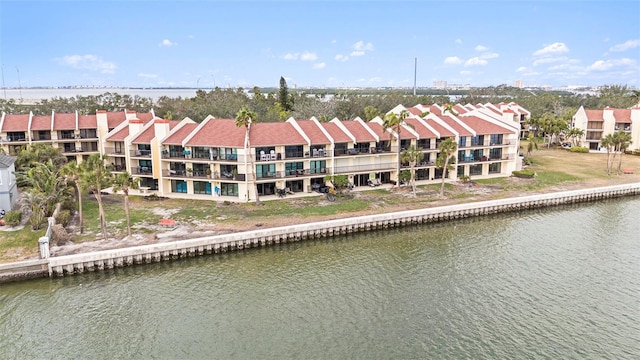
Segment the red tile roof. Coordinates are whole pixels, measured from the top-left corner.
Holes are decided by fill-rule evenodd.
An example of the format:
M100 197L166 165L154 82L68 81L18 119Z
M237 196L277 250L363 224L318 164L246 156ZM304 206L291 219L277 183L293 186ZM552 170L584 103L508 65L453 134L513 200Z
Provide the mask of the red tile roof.
M411 114L419 116L422 114L422 111L419 109L415 107L412 107L407 109Z
M54 114L54 123L53 130L76 130L76 113L61 113L59 114Z
M132 143L139 144L150 144L152 139L156 137L155 130L155 126L152 125L141 133L136 136L132 141ZM160 119L161 118L155 118L154 123L169 123L169 130L171 130L180 123L180 121Z
M187 123L178 130L163 141L163 144L168 145L182 145L183 140L200 124L194 123ZM188 146L199 146L195 145L191 144ZM205 144L201 146L206 146Z
M235 126L235 120L229 119L209 119L199 130L186 144L186 146L204 146L202 147L213 146L239 148L244 147L244 143L245 129ZM169 145L179 145L186 135L177 140L177 134L171 136L162 143L169 144L168 141L173 142ZM199 124L191 124L193 129Z
M81 129L97 129L97 119L96 115L80 115L78 121L78 128Z
M38 131L43 131L45 130L50 131L51 129L51 122L52 116L50 115L46 115L48 116L34 116L32 119L31 126L31 130Z
M444 122L452 128L461 136L472 136L473 134L464 127L454 120L448 116L444 116L440 117Z
M426 119L428 125L429 125L440 134L440 137L454 137L455 135L454 133L447 128L442 125L441 125L432 119Z
M376 140L374 136L366 129L363 126L360 122L356 121L342 121L342 123L349 132L355 136L357 142L375 142Z
M631 109L614 109L613 112L614 117L616 123L631 123Z
M368 122L364 123L373 131L373 133L377 135L380 139L380 140L385 141L389 139L390 135L391 134L387 132L383 129L382 125L376 122Z
M153 114L151 113L138 113L137 112L136 117L146 123L152 120L153 118Z
M270 123L256 123L252 125L250 142L252 147L263 146L290 145L302 145L307 144L306 140L301 136L291 123L285 122L272 122Z
M5 117L3 127L1 130L4 132L15 131L28 131L28 123L30 115L28 114L24 114L14 115L6 114Z
M130 127L126 126L122 128L122 129L106 138L106 141L115 141L113 142L120 141L124 141L124 140L129 134L129 128Z
M479 118L475 116L463 116L459 118L459 119L476 132L476 135L504 134L513 132L501 126L495 124L489 121Z
M312 145L324 145L332 143L325 135L314 121L308 120L298 120L297 123L302 130L305 134L310 140Z
M108 128L111 129L115 128L123 122L124 122L126 118L124 112L108 112L106 113L107 117Z
M604 121L603 118L603 110L585 110L587 118L590 121Z
M352 140L349 136L340 129L337 124L329 122L324 122L326 123L320 123L334 140L335 143L340 143L351 142Z
M419 120L407 118L405 122L412 127L414 131L418 133L419 137L422 139L432 138L436 138L436 135L430 130L422 124Z

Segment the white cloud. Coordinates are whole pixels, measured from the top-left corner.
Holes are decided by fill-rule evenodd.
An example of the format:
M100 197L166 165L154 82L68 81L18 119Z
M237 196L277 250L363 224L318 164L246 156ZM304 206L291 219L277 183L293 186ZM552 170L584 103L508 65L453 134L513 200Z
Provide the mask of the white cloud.
M373 51L374 49L374 47L372 43L365 43L361 40L352 45L352 48L356 51Z
M487 51L489 48L485 46L481 45L479 45L475 47L475 50L480 52Z
M313 65L313 68L316 69L322 69L326 67L326 63L322 62L321 63L317 63Z
M455 42L457 44L462 44L463 40L462 42L462 39L456 39Z
M538 50L533 53L534 56L543 56L551 54L555 54L564 53L569 51L569 49L565 44L560 42L557 42Z
M629 40L621 44L617 44L613 46L609 49L609 51L616 52L620 52L624 51L640 46L640 40L636 39L637 40Z
M335 60L345 62L349 59L349 57L341 54L337 54L334 58Z
M314 61L318 59L317 54L306 51L301 54L296 52L297 53L288 53L281 57L285 60L293 60L310 61Z
M313 61L317 60L318 56L314 53L309 52L305 52L301 54L300 59L300 60L305 61Z
M444 59L444 64L455 65L460 64L464 62L464 60L456 56L452 56Z
M472 71L464 70L463 70L459 72L461 76L462 75L468 75L472 74Z
M76 69L96 71L103 73L114 74L117 67L113 62L109 62L105 61L98 56L90 54L84 55L71 55L56 59L58 63Z
M559 57L547 57L538 59L533 62L533 66L538 66L544 64L554 63L568 60L568 58L563 56Z
M480 56L481 59L489 59L498 58L499 56L499 54L497 53L486 53Z
M164 39L160 44L160 46L169 47L178 45L178 44L173 42L168 39Z
M489 62L488 61L479 57L474 57L467 60L464 65L465 67L470 66L481 65L485 65Z
M632 66L636 66L636 60L631 59L627 58L621 58L623 59L603 60L599 60L595 62L587 68L587 70L596 71L605 71L617 66L620 67Z
M363 51L354 51L350 53L350 56L353 57L357 57L365 55L365 52Z
M522 67L518 67L516 70L516 72L525 72L529 69L527 67L521 66Z
M156 78L159 76L156 74L142 73L138 73L137 76L139 77L153 79L151 78Z

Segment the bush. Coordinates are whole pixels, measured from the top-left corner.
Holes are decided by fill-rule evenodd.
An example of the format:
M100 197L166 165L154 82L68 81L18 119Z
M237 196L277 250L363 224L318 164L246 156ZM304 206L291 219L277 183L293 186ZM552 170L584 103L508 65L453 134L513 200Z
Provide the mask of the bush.
M22 212L20 211L10 211L5 214L4 218L5 222L8 226L14 227L20 225L20 224L22 220Z
M68 197L70 198L66 198L62 203L61 208L63 210L70 210L68 211L73 212L75 211L77 206L77 201L76 203L75 199Z
M534 171L529 169L525 169L525 170L514 171L513 170L512 175L519 178L532 178L535 176L535 172Z
M589 151L589 149L585 147L584 147L575 146L570 148L570 151L576 153L588 153Z
M68 210L62 210L55 216L55 220L56 224L59 224L63 226L63 227L67 227L69 225L71 218L71 212Z

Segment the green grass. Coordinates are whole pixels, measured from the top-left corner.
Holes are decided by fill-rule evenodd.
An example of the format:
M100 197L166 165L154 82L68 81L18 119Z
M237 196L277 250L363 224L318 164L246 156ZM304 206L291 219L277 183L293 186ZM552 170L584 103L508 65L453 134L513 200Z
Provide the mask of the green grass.
M47 228L36 231L32 231L28 223L23 229L15 231L4 231L0 232L0 260L9 262L14 260L12 260L11 252L21 252L23 256L31 255L35 255L39 254L38 243L39 238L45 234Z

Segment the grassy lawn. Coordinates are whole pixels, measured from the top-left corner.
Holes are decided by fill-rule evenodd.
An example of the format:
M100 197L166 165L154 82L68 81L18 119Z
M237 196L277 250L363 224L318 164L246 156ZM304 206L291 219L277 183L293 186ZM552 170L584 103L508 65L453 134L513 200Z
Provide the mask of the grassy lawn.
M478 201L525 194L529 192L550 191L611 185L626 182L640 182L640 156L624 155L622 168L634 168L634 175L607 176L605 172L606 154L581 154L559 149L541 148L533 152L531 158L533 162L528 168L536 172L534 179L515 179L511 177L477 180L472 178L474 184L470 187L457 184L445 183L445 199L439 198L440 183L418 186L418 197L413 197L409 186L395 191L378 188L362 191L339 197L335 202L328 202L324 196L290 197L273 201L264 201L262 206L240 203L229 203L201 200L166 199L159 201L146 201L140 196L130 196L131 221L135 234L155 233L154 226L164 217L169 217L183 224L189 224L195 228L211 226L232 231L245 230L254 226L296 223L348 216L413 209L428 206L437 206L468 201ZM0 261L11 261L38 254L37 243L45 231L32 232L28 226L18 231L0 231ZM112 237L120 238L126 236L126 222L122 195L105 195L104 201L108 232ZM88 194L83 200L85 235L74 235L74 243L93 241L100 232L97 202Z

